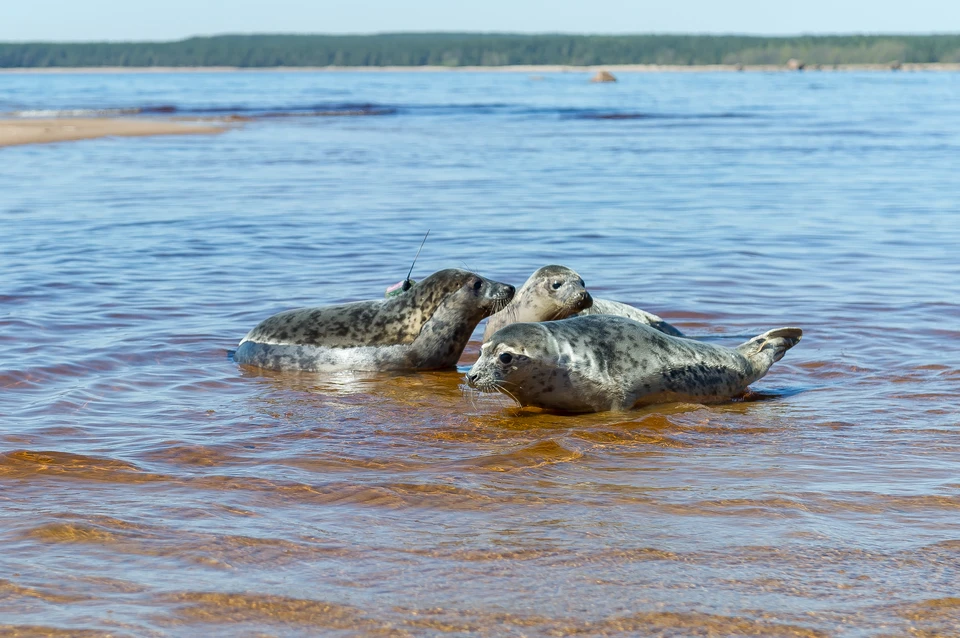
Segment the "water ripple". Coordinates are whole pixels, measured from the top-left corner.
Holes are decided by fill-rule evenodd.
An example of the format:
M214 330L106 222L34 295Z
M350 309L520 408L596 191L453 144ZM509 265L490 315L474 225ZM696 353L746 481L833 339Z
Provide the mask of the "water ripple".
M960 378L960 277L956 151L960 146L960 79L951 74L625 74L615 86L592 86L583 74L563 73L537 83L520 74L254 73L6 76L0 110L250 118L219 137L116 139L6 149L0 180L0 390L0 634L73 636L261 633L551 635L948 635L956 625L957 383ZM426 229L432 230L413 277L456 265L517 285L547 262L575 267L597 296L635 303L711 344L734 345L777 325L801 325L806 336L743 401L717 406L671 404L628 413L561 416L461 392L462 372L479 354L479 330L467 348L459 373L302 375L240 369L227 355L253 324L283 309L378 297L405 274Z

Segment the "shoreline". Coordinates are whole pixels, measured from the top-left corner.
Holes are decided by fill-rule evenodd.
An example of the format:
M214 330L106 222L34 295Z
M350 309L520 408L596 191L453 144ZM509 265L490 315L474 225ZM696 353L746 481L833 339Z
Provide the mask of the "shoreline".
M385 66L381 67L363 66L350 67L338 66L316 67L54 67L32 67L0 68L0 74L124 74L147 73L215 73L248 72L407 72L415 73L460 72L529 73L569 73L573 72L590 73L604 70L616 73L726 72L788 72L795 73L800 70L783 65L664 65L629 64L625 65L592 65L586 66L564 65L467 66L450 67L442 66ZM895 71L914 72L921 71L960 72L960 63L888 63L884 64L833 64L825 65L809 64L802 70L807 72L818 71Z
M231 129L230 125L199 122L195 123L165 119L97 117L99 118L44 118L0 119L0 148L19 145L42 144L112 137L143 137L165 135L204 135L219 134Z

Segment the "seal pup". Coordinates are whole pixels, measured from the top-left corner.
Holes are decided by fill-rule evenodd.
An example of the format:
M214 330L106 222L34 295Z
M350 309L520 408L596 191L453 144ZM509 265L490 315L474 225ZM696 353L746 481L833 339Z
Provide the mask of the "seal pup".
M483 340L487 341L500 329L513 323L551 321L590 314L601 314L623 316L651 326L660 331L675 336L683 336L681 332L658 316L620 302L594 298L586 291L584 282L578 273L567 267L559 265L547 265L535 271L519 290L511 302L502 310L491 317L486 324Z
M707 403L724 401L742 394L750 384L764 376L772 365L802 338L800 328L777 328L753 338L734 349L663 334L647 325L621 317L595 315L543 323L516 323L501 329L481 349L481 356L465 376L470 387L483 392L499 391L513 398L522 406L535 406L567 412L591 412L629 409L639 405L680 401Z
M404 295L388 299L290 311L273 316L254 328L240 343L233 357L238 363L276 370L312 371L361 370L416 370L437 369L455 366L473 331L480 321L508 303L515 288L465 271L442 271L416 284ZM451 281L459 281L459 287L441 296L436 286L425 288L431 294L416 294L417 288L443 272L444 290ZM425 314L426 318L418 327L413 339L405 339ZM408 303L417 299L424 301L423 308Z
M547 265L534 272L517 292L511 302L488 319L482 340L487 341L497 330L514 323L548 321L567 318L591 306L595 302L585 287L583 279L574 270L558 265Z

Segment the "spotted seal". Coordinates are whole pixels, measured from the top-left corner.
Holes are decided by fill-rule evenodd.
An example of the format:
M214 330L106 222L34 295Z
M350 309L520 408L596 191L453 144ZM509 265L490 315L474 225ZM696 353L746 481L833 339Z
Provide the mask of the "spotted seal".
M321 371L344 370L398 370L437 369L454 366L478 323L508 303L514 294L513 286L489 280L470 272L451 269L438 272L415 284L405 294L392 298L286 311L264 320L244 337L234 355L238 363L279 370Z
M536 270L519 290L511 302L505 308L488 319L482 340L487 341L498 330L513 323L551 321L591 314L599 314L621 316L649 325L662 332L674 336L684 336L680 331L656 315L619 302L592 297L585 287L583 279L572 269L559 265L549 265Z
M592 306L581 311L576 316L599 315L608 315L624 317L649 326L667 335L682 337L683 333L660 317L654 314L624 303L605 299L595 298Z
M724 401L742 394L750 384L764 376L772 365L802 338L800 328L777 328L753 338L734 349L663 334L649 326L621 317L594 315L543 323L516 323L499 330L481 349L481 356L466 375L467 385L483 392L499 391L512 397L522 406L536 406L568 412L588 412L629 409L638 405L679 401L706 403Z

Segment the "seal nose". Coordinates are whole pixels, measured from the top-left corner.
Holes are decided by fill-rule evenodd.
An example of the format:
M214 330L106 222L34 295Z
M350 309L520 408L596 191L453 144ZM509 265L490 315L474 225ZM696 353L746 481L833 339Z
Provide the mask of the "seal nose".
M512 298L515 293L516 290L514 286L510 285L506 285L507 292L508 296Z
M582 296L582 301L584 309L592 307L593 303L593 299L588 291L584 291L581 296Z
M469 372L466 376L469 383L473 383L477 380L479 375L477 374L469 374Z

